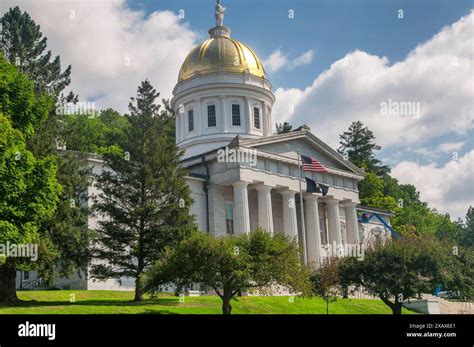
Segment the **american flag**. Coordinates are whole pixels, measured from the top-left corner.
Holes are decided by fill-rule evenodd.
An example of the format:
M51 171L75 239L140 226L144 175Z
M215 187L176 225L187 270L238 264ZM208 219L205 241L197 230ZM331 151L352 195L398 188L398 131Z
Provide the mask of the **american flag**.
M324 167L319 161L314 158L301 155L301 159L302 163L303 171L312 172L319 172L323 173L328 171L324 168Z

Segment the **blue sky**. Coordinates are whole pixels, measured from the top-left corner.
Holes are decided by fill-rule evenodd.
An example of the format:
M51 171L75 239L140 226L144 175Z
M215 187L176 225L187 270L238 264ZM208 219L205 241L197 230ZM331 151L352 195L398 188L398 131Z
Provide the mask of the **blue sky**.
M278 48L291 56L296 56L310 49L316 51L313 61L303 69L296 69L288 73L268 73L274 87L297 87L302 88L310 84L314 77L349 52L358 49L380 56L387 56L392 63L402 59L419 43L428 40L445 26L453 23L468 12L474 5L473 0L407 0L403 1L387 0L327 0L323 1L315 0L224 0L223 4L227 9L225 17L225 25L231 28L233 37L248 44L259 54L262 59ZM157 10L170 10L178 13L181 9L185 9L185 20L195 30L199 31L206 38L208 29L214 25L214 0L130 0L130 7L151 13ZM288 19L288 9L294 9L295 19ZM404 19L400 20L397 16L399 8L404 10Z
M271 114L274 122L288 121L295 126L307 123L314 134L333 147L338 148L338 136L354 121L360 120L374 132L377 142L383 148L378 157L391 166L393 175L403 183L415 184L425 201L442 212L449 212L453 218L463 217L468 207L474 204L474 10L473 0L394 1L388 0L253 0L222 0L227 9L224 24L232 29L232 37L252 47L263 62L277 98ZM192 47L206 39L208 29L214 25L214 0L37 0L1 0L0 14L16 5L27 11L40 26L54 55L60 54L63 65L72 64L72 90L79 94L81 101L96 103L98 110L111 107L126 113L128 102L142 80L148 78L164 98L171 98L181 64ZM419 112L404 114L382 114L382 105L388 102L417 104ZM403 19L398 19L398 10L403 10ZM289 10L294 10L294 19L289 18ZM184 10L185 17L180 19L180 10Z

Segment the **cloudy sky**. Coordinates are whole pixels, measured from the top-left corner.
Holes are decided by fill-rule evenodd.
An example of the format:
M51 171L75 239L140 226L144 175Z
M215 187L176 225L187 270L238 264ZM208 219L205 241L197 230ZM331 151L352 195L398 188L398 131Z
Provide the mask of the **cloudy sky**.
M301 0L223 0L228 10L224 22L231 27L233 37L250 45L263 61L278 98L273 111L274 122L287 120L294 125L308 124L317 136L336 148L339 136L353 121L362 120L374 133L378 142L383 148L378 157L392 167L393 175L403 183L415 184L424 199L440 211L450 213L453 218L463 217L469 205L474 205L474 70L474 14L471 0L404 1L346 0L329 1ZM214 0L134 0L37 0L21 1L1 0L0 14L16 4L27 11L40 26L53 53L61 56L63 64L72 64L72 89L80 95L81 101L94 101L99 108L112 107L124 112L140 81L148 77L165 98L170 97L181 64L189 50L207 37L207 31L213 24Z

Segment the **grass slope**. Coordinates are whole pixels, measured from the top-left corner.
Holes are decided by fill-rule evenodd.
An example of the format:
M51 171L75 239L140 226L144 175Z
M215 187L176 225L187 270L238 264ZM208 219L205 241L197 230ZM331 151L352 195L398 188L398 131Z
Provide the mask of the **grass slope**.
M221 314L221 300L216 296L184 297L184 302L180 302L179 298L168 295L155 299L148 298L142 303L132 303L133 292L107 291L28 291L18 292L18 297L24 301L13 307L0 306L0 314ZM241 297L232 302L233 314L326 314L326 304L322 298L316 298L309 299L294 297L292 301L287 297ZM340 299L329 305L329 314L391 314L390 309L379 300L355 299ZM70 302L71 298L75 298L75 302ZM411 313L408 309L402 313Z

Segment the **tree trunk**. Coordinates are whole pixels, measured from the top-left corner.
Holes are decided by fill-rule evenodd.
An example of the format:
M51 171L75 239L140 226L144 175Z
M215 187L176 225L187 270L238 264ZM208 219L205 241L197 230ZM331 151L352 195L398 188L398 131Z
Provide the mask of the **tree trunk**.
M401 315L402 313L402 303L400 303L396 302L391 308L392 308L392 313L395 315Z
M134 301L137 302L142 302L143 300L143 290L142 290L137 287L135 290L135 294Z
M382 295L379 295L379 297L385 304L391 308L393 314L396 315L401 315L402 313L402 302L398 302L398 300L399 299L395 298L395 303L391 302L389 299Z
M134 301L137 302L143 302L143 296L144 292L143 287L143 280L142 278L143 274L141 273L139 273L136 278L135 285L136 283L135 290L135 294Z
M19 301L16 292L16 271L15 262L11 259L7 258L6 262L0 268L0 303L5 304L13 304Z
M223 303L222 306L222 311L224 315L230 315L232 310L232 306L231 306L230 302L232 298L232 290L229 288L224 288L224 292L222 298Z

